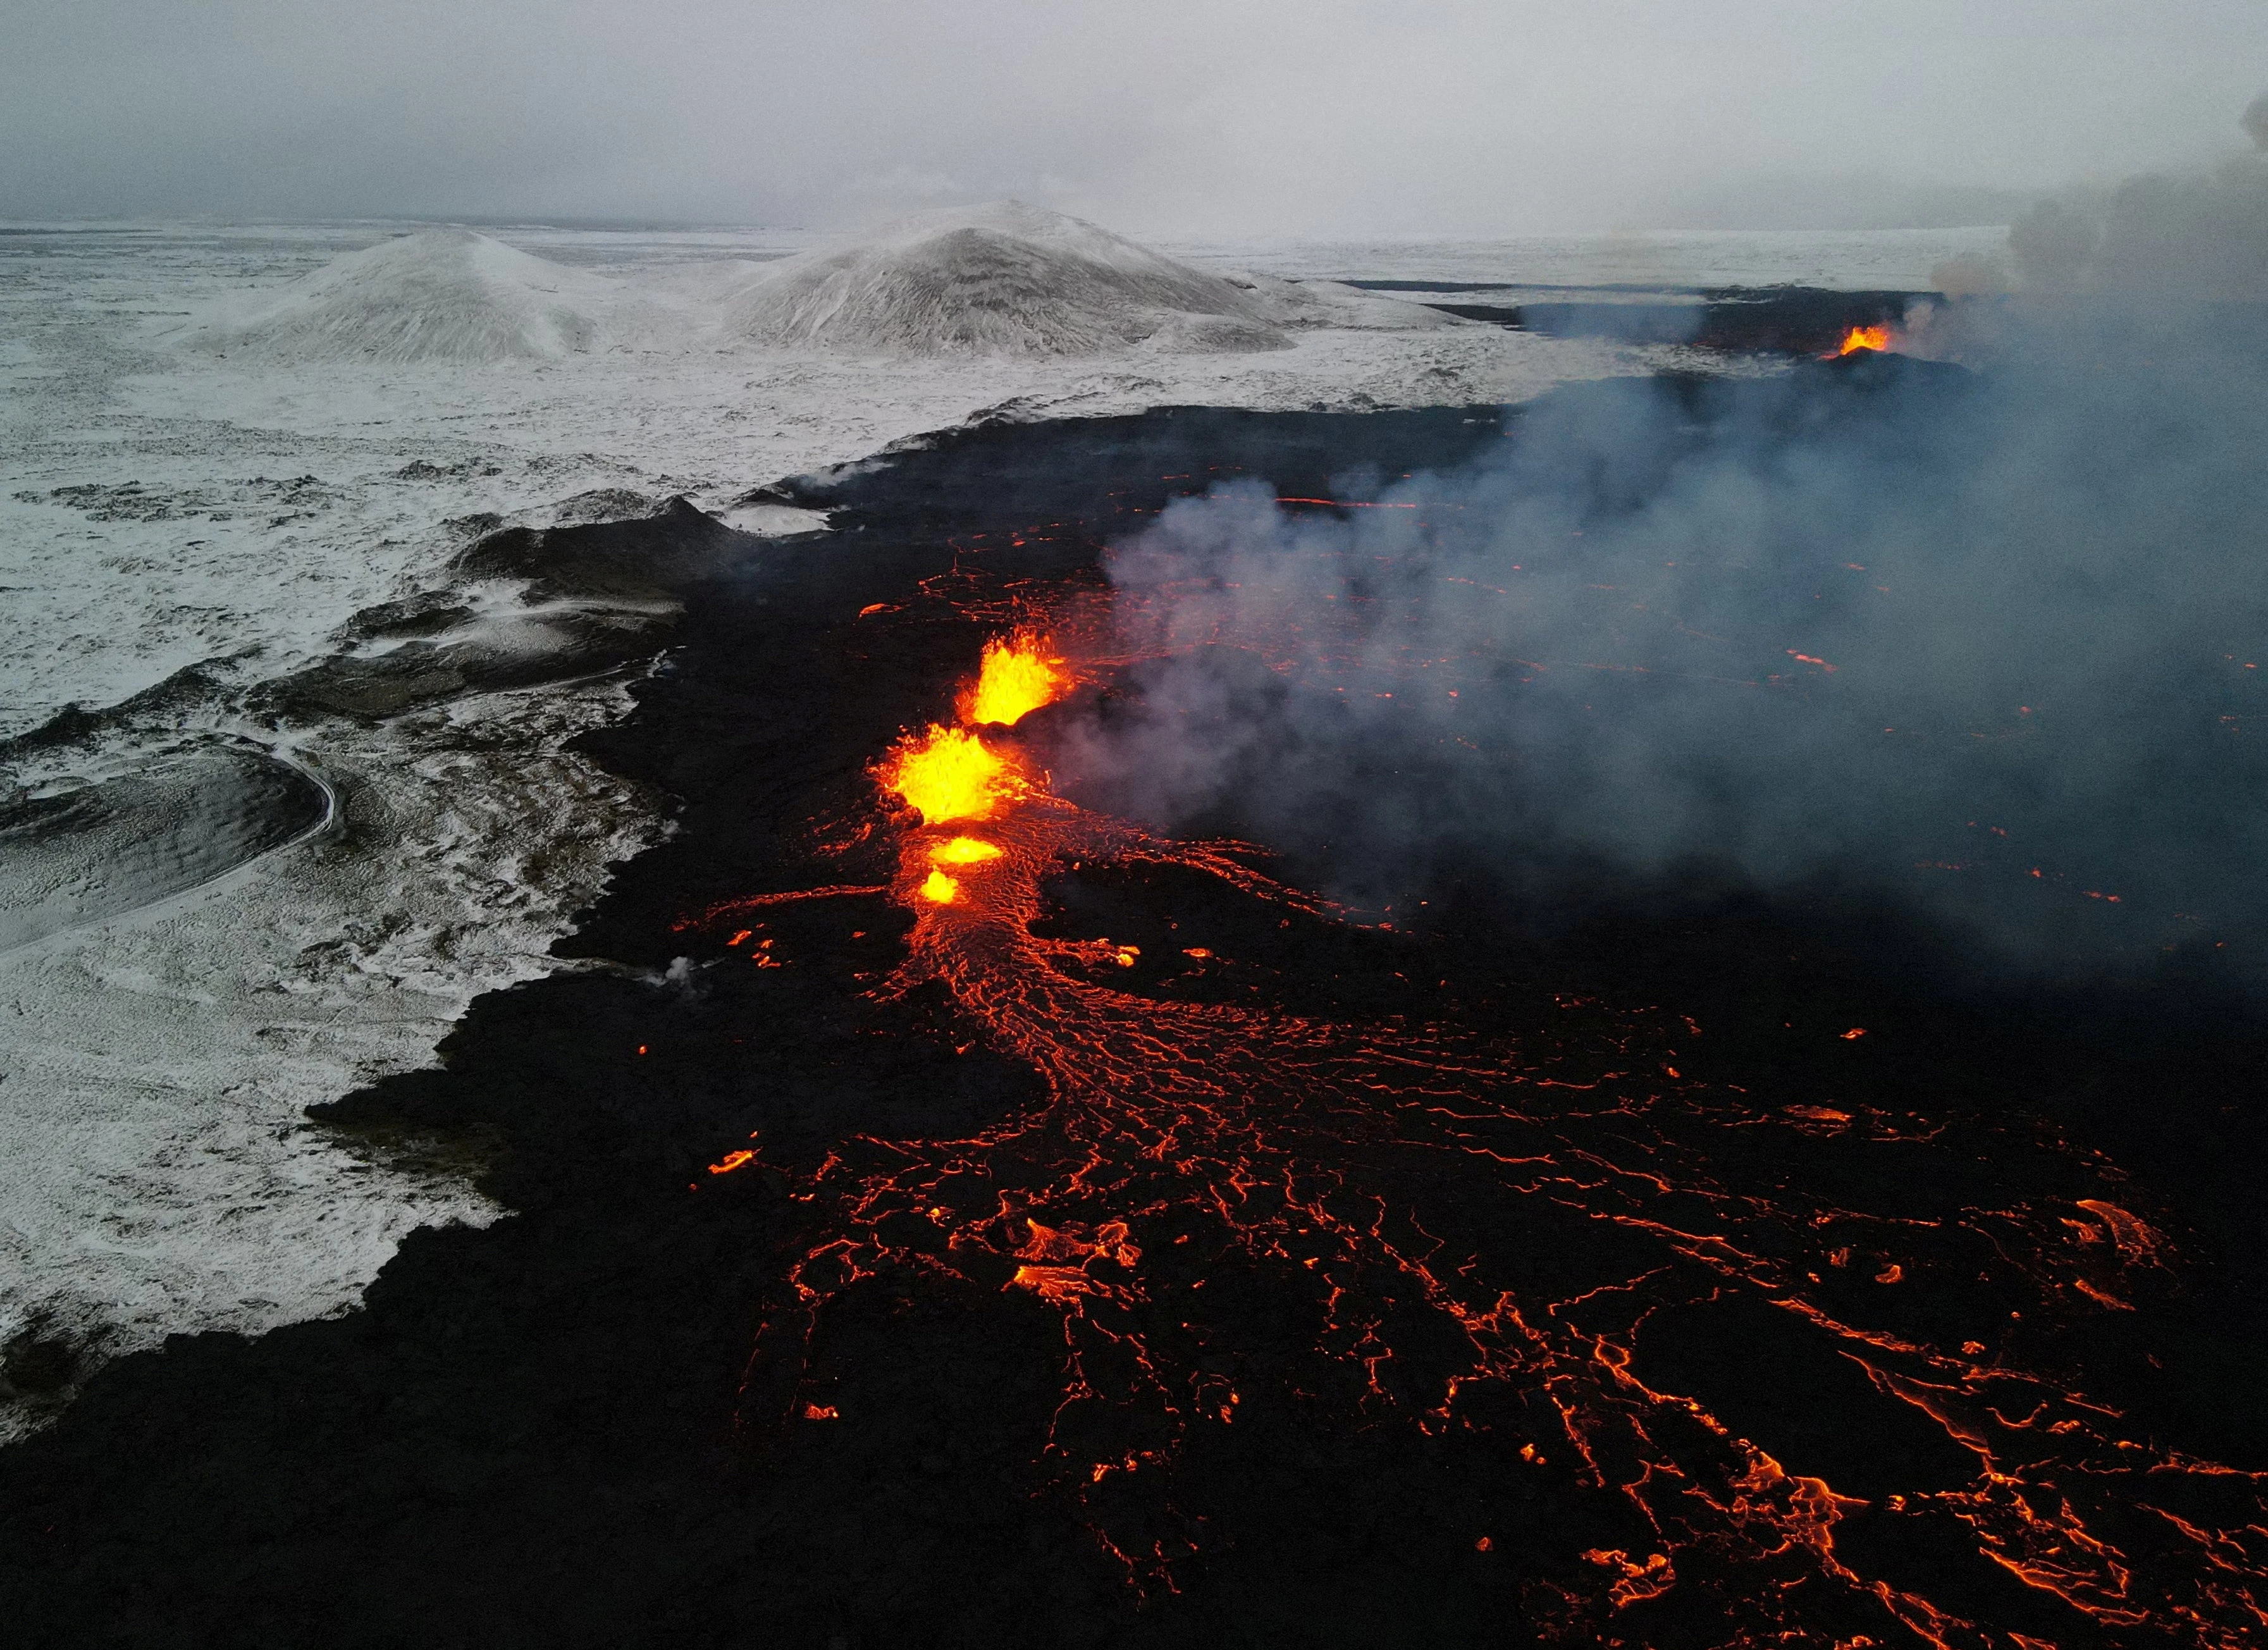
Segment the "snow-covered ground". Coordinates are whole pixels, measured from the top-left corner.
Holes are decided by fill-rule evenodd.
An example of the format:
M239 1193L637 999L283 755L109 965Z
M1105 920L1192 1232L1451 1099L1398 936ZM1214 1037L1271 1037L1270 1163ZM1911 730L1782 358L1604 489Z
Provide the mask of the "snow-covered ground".
M1931 230L1631 232L1593 236L1539 236L1490 240L1317 240L1207 243L1158 242L1159 250L1204 267L1248 268L1300 280L1397 279L1548 287L1678 289L1793 284L1839 290L1933 291L1933 269L1956 258L1988 256L2005 251L2005 227L1964 227Z
M725 325L733 295L816 240L799 232L508 230L387 251L397 225L0 225L0 584L10 642L0 659L0 906L11 901L9 841L31 842L40 809L114 798L218 752L297 769L325 798L320 821L209 880L193 854L148 882L149 903L41 885L40 910L88 912L0 954L0 1335L40 1334L114 1352L203 1326L254 1330L348 1308L404 1233L419 1223L494 1218L462 1176L400 1155L355 1151L306 1123L303 1107L422 1063L474 995L560 967L545 952L620 859L666 827L656 806L563 748L628 703L621 678L460 697L380 721L276 719L252 708L260 687L353 645L341 628L362 608L447 586L452 558L487 526L634 513L675 493L721 514L748 490L973 418L1097 416L1179 402L1289 409L1513 401L1574 379L1653 370L1665 353L1450 324L1257 280L1283 334L1263 350L1175 348L1173 328L1101 355L875 355L759 346ZM1534 282L1714 279L1734 267L1844 285L1896 285L1929 248L1841 236L1734 254L1719 236L1696 265L1638 276L1624 241L1407 247L1172 248L1211 273ZM438 335L384 309L414 286L457 330ZM0 1436L35 1418L0 1384Z

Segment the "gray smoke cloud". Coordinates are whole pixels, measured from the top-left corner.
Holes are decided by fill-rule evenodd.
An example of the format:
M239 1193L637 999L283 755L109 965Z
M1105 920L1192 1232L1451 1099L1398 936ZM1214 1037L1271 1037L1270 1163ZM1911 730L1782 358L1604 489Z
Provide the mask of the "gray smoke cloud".
M2268 92L2264 92L2249 105L2241 119L2241 124L2257 149L2268 152Z
M2165 300L2257 302L2268 299L2268 92L2248 106L2239 121L2257 152L2232 156L2211 169L2156 173L2131 178L2112 189L2042 201L2010 225L2009 251L2020 284L2033 293L2114 293Z
M1612 887L1666 899L1735 888L1891 902L1956 939L1979 970L1999 977L2114 973L2201 951L2256 976L2266 970L2268 698L2268 352L2187 310L2005 304L1999 360L1986 372L1889 358L1744 382L1661 379L1578 387L1532 406L1484 461L1364 493L1381 507L1328 513L1289 509L1248 482L1178 503L1110 557L1129 652L1150 656L1051 755L1071 793L1177 829L1238 823L1327 867L1345 899L1404 909L1447 876L1482 875L1542 919Z

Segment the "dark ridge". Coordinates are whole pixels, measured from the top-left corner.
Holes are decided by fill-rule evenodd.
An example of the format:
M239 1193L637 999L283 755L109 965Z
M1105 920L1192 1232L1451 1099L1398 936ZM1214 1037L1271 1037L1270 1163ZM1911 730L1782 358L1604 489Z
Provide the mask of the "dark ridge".
M1367 291L1400 291L1476 292L1518 291L1584 292L1624 291L1699 297L1709 296L1715 289L1683 286L1665 286L1651 284L1587 284L1579 285L1517 281L1476 283L1447 281L1348 279L1336 283Z
M663 596L682 586L722 576L755 554L763 541L725 527L681 497L670 499L659 515L641 519L545 529L517 527L490 533L457 556L453 569L465 578L529 578L531 600L573 597L631 599Z
M260 689L254 708L269 714L292 717L337 715L377 721L463 693L530 686L617 669L649 658L675 620L683 592L753 564L766 541L732 529L677 497L654 515L541 529L514 527L487 533L458 556L452 568L463 578L526 579L524 605L568 603L547 611L479 615L450 591L429 592L364 609L342 626L341 638L350 643L394 642L382 652L342 652ZM588 495L593 505L647 503L636 495Z
M46 721L21 733L0 740L0 764L38 752L94 744L105 734L139 720L178 716L192 706L210 703L226 692L220 669L233 659L217 659L194 663L109 706L92 709L69 703Z
M1320 412L1256 414L1206 407L1160 409L1147 414L1061 421L1044 425L989 424L920 438L882 456L814 475L795 477L765 490L766 500L834 512L836 532L927 530L991 544L1000 521L1030 522L1038 534L1108 534L1127 531L1174 497L1202 495L1216 483L1239 477L1265 477L1287 495L1328 496L1336 478L1360 473L1378 477L1463 462L1505 432L1517 410L1491 405L1364 414ZM1071 461L1031 438L1035 427L1047 430L1087 461ZM1348 431L1372 421L1360 442L1349 442Z
M1688 343L1723 350L1817 354L1834 350L1852 328L1900 321L1915 295L1898 291L1842 291L1800 288L1712 291L1706 303L1669 304L1572 302L1499 306L1459 303L1426 306L1462 318L1562 337L1593 337L1634 343Z

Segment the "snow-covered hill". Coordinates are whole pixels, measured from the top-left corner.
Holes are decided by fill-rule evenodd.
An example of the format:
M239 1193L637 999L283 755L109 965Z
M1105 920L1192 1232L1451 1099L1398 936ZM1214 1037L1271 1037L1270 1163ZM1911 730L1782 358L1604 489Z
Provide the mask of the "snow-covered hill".
M1184 351L1220 352L1278 349L1288 343L1264 298L1250 287L1174 261L1082 220L1015 202L929 213L900 221L865 239L783 261L726 300L724 325L730 335L752 343L887 354L1089 355L1146 342Z
M1220 354L1287 349L1295 331L1432 330L1461 325L1433 310L1334 284L1198 269L1077 218L1012 202L936 212L901 221L865 237L768 262L728 259L611 276L551 261L462 228L423 229L343 254L286 284L217 299L161 337L182 350L258 369L354 361L377 365L548 360L609 351L690 354L724 347L873 356L1035 357L1097 356L1140 345L1152 353Z
M276 360L475 361L553 357L587 351L598 342L606 313L621 300L616 283L539 258L468 230L437 227L404 235L342 256L248 306L216 307L180 340L188 349Z

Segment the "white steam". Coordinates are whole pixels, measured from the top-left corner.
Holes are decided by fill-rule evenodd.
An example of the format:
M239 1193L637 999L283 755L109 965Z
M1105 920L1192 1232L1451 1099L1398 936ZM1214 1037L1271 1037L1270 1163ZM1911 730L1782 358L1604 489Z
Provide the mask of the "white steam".
M1542 913L1609 885L1649 896L1732 887L1896 902L2000 976L2128 970L2192 952L2268 983L2268 354L2229 347L2217 311L2017 302L1992 372L1888 361L1745 383L1634 382L1567 389L1528 409L1498 452L1460 471L1411 476L1344 517L1290 513L1249 482L1176 505L1113 557L1131 652L1153 657L1051 756L1073 793L1173 827L1235 821L1327 865L1344 895L1372 905L1418 898L1443 876L1481 873Z

